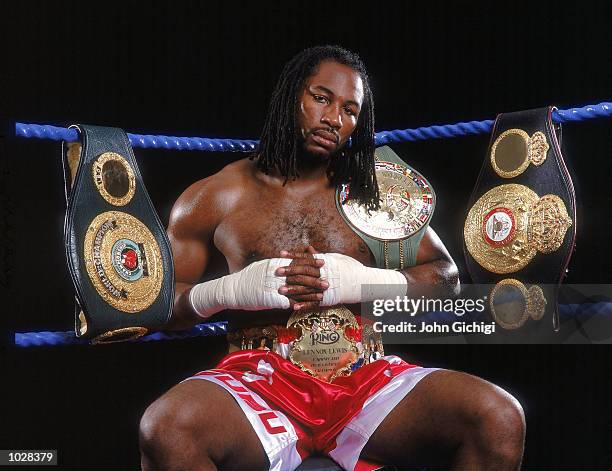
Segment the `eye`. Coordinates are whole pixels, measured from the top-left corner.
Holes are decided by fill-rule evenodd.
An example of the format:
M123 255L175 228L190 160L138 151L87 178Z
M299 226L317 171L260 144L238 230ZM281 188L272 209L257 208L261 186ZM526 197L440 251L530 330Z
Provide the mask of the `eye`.
M346 113L351 116L357 116L357 114L353 109L349 107L345 107L344 109L345 113Z
M327 103L328 101L327 97L320 95L315 94L314 93L313 98L316 102L323 103Z

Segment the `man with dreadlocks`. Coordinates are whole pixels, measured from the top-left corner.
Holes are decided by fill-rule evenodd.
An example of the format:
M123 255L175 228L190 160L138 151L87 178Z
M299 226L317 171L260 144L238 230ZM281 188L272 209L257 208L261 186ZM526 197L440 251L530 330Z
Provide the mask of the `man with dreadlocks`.
M311 376L287 359L286 345L292 343L291 330L279 327L289 316L346 303L355 313L362 298L360 284L397 286L405 294L419 283L436 284L453 289L458 283L457 268L440 240L430 227L419 246L415 265L399 270L375 268L374 257L366 244L343 220L334 204L337 185L350 183L350 198L373 210L379 205L374 156L374 104L365 67L357 55L337 46L307 48L285 66L273 95L257 152L192 185L180 196L173 209L168 230L174 257L177 283L173 327L187 328L224 310L238 311L238 319L249 326L277 325L276 345L267 346L265 339L247 340L245 328L238 337L238 346L212 370L202 372L172 388L148 408L141 421L142 469L294 470L310 453L326 453L345 469L366 469L363 459L405 466L412 464L475 470L485 469L508 470L520 468L524 436L524 416L520 405L512 396L488 382L463 373L408 365L397 357L373 355L374 361L330 382ZM198 283L204 274L209 281Z

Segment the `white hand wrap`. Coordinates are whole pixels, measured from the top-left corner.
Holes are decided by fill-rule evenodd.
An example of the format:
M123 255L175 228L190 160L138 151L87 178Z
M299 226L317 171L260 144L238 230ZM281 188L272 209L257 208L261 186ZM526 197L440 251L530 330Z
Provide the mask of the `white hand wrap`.
M327 280L330 286L324 292L321 306L332 306L345 303L347 304L372 301L376 299L388 299L407 295L407 280L403 274L398 271L387 269L369 268L351 257L336 253L328 253L326 254L315 254L314 257L325 261L324 265L320 268L321 278Z
M281 258L274 258L254 262L238 272L213 280L196 285L190 290L189 299L192 307L199 315L206 318L224 309L256 310L271 309L285 309L290 307L289 299L278 292L279 287L285 284L286 277L275 276L276 269L282 266L287 266L291 263L291 259Z

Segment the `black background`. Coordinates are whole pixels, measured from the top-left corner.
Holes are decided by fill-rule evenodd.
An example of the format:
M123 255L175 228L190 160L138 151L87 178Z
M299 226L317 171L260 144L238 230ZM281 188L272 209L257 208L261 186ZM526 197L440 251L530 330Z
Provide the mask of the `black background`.
M302 2L280 3L218 1L140 4L100 2L86 12L83 2L27 2L2 8L2 113L7 120L65 125L77 122L121 127L130 132L190 136L258 138L268 99L283 64L296 52L308 46L335 42L358 52L368 66L375 95L377 131L495 117L497 113L553 105L563 108L610 101L610 8L605 1L576 3L462 2L457 5L386 2L365 5L346 2ZM57 448L62 469L137 469L137 424L146 406L169 387L195 371L211 366L222 354L224 339L210 337L183 341L92 347L67 347L3 350L1 357L0 448ZM611 469L610 352L606 346L417 345L389 347L411 361L467 371L492 381L514 393L524 407L529 421L524 469ZM72 322L72 289L65 265L62 236L64 201L58 142L4 139L1 171L2 239L0 279L3 291L2 317L8 331L69 330ZM565 125L562 148L573 175L578 197L578 248L571 263L568 283L609 283L610 189L612 168L610 118ZM395 149L431 181L440 199L432 224L451 252L467 281L461 249L461 234L467 201L486 151L488 135L396 145ZM244 155L135 149L145 183L164 223L177 196L190 184Z

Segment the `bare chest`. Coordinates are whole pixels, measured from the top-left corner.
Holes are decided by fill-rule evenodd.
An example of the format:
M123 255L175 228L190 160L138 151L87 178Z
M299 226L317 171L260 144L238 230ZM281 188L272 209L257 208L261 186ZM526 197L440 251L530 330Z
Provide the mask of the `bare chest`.
M310 244L319 252L333 252L348 255L366 264L370 264L370 253L367 246L348 226L337 211L334 200L334 191L330 189L313 196L301 198L280 198L276 195L261 194L242 202L218 227L215 233L215 244L228 261L230 271L240 269L254 261L266 258L280 257L280 250L303 251Z

